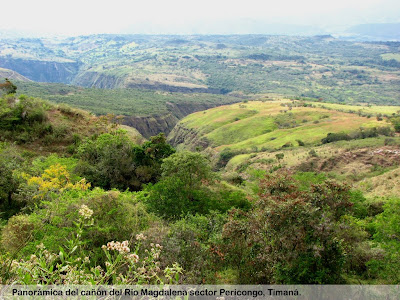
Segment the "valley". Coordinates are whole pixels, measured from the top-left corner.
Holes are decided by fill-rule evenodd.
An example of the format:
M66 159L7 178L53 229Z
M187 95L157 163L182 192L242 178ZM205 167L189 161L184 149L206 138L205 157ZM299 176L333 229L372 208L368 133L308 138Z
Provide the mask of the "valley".
M400 126L400 83L399 42L374 42L342 40L331 36L225 35L134 35L99 34L64 38L9 38L0 40L0 79L0 104L0 284L154 284L399 284Z
M59 39L4 39L0 46L0 67L11 69L34 81L47 82L56 82L80 86L112 89L121 88L160 90L168 92L226 94L231 92L249 94L264 94L319 98L329 102L389 104L394 105L398 104L399 80L400 82L399 63L396 57L399 46L399 42L355 42L340 40L328 35L308 37L261 35L195 35L191 36L155 35L94 35Z

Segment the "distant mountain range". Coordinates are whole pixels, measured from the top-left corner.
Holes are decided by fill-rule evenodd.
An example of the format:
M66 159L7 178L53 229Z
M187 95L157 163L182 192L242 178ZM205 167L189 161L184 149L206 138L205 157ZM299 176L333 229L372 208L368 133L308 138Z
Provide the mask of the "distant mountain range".
M347 29L345 33L349 35L349 37L353 39L357 39L369 41L400 41L400 23L383 23L379 24L363 24L357 25Z
M357 41L400 41L400 23L389 23L361 24L349 27L341 26L326 27L314 25L301 25L289 24L269 23L266 21L248 18L242 18L242 19L214 21L204 23L196 22L183 26L179 24L164 26L166 25L151 23L139 23L114 34L169 34L192 35L202 34L211 35L219 34L224 35L229 34L256 34L279 35L301 36L330 35L343 39ZM11 30L0 30L0 39L30 37L41 37L39 33Z
M175 25L163 26L159 24L148 23L138 24L124 30L123 33L136 34L134 33L157 34L245 34L256 34L279 35L302 36L327 35L332 35L336 37L350 40L369 41L400 41L400 23L362 24L356 25L351 27L339 26L326 27L315 25L299 25L291 24L269 23L266 21L248 18L231 20L211 21L206 24L202 23L193 23L189 24L183 28L181 25Z

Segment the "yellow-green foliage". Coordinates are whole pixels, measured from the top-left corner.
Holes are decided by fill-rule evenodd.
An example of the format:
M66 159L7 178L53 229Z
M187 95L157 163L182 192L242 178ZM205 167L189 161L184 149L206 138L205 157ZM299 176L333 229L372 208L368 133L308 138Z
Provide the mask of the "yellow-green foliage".
M82 191L86 190L90 187L90 183L87 183L85 179L81 179L80 181L75 183L71 182L69 174L65 165L56 164L46 169L42 175L38 177L30 177L27 181L28 185L35 186L37 190L37 194L33 198L38 198L42 200L51 192L56 193L61 193L66 190L78 190Z
M341 110L347 112L351 111L356 113L371 114L371 115L382 114L392 115L394 113L398 113L400 110L400 106L393 106L369 105L371 106L363 105L362 106L352 105L339 104L331 103L316 103L308 103L318 107L324 107L336 110Z
M34 224L31 220L28 215L15 215L9 219L7 225L3 228L1 238L2 236L1 242L2 240L1 246L7 251L12 253L20 249L27 243L31 236L32 232L34 228Z
M379 197L398 197L400 194L400 167L395 169L387 172L381 175L376 176L371 178L367 178L356 184L356 187L363 191L366 197L372 197L370 198Z
M386 53L381 55L382 59L386 60L390 60L393 59L399 61L400 61L400 54L398 53Z

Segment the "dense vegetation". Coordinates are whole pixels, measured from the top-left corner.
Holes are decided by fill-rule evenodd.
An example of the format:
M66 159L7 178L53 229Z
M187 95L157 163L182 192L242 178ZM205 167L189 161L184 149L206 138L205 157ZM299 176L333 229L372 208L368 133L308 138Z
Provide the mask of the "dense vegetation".
M246 132L255 136L299 128L305 118L310 130L315 130L315 122L333 122L336 128L335 118L354 119L348 135L352 140L335 139L325 144L321 141L329 131L324 131L314 141L308 140L305 129L294 140L277 142L278 149L266 149L245 154L232 153L246 148L219 148L221 139L215 134L210 140L216 148L201 152L175 151L161 134L140 144L134 141L115 123L117 119L112 116L98 118L87 113L41 100L12 94L2 95L0 106L0 284L80 284L191 283L230 284L297 283L309 284L368 283L399 284L399 218L400 194L396 192L387 197L365 197L366 192L354 189L341 181L363 185L363 181L391 173L392 182L398 179L398 140L391 126L397 122L397 114L378 121L377 116L369 117L301 105L294 106L286 113L281 103L253 102L236 104L221 115L215 109L189 116L183 123L196 125L200 133L209 134L233 123L238 136ZM345 150L360 151L362 145L351 144L354 140L370 147L365 156L376 152L379 159L359 177L334 168L340 166L340 161L325 164L331 172L315 172L322 162L322 147L337 147L349 166L358 152L347 155ZM225 132L232 143L241 143L227 126ZM306 153L307 157L291 161L297 150ZM250 122L254 132L247 132L241 121ZM243 155L250 155L235 167L234 160Z
M233 96L198 93L198 94L163 92L140 89L113 89L85 88L53 83L18 82L18 94L25 94L46 99L56 103L65 103L72 106L87 110L97 115L104 115L111 113L118 115L126 115L145 116L155 114L162 114L168 112L167 103L179 104L216 105L221 105L241 101L237 97Z

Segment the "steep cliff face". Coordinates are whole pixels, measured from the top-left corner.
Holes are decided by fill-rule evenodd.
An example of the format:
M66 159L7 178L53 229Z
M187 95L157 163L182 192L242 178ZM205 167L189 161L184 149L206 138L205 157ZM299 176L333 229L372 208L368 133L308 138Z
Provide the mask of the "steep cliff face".
M167 135L177 123L179 119L171 113L167 113L164 115L159 115L142 117L130 116L126 116L124 119L123 124L136 128L143 137L148 138L163 132Z
M193 129L185 127L178 123L168 135L167 139L170 144L175 147L181 145L186 149L193 151L199 149L199 148L203 150L209 146L209 141L205 138L199 136L197 132Z
M186 87L181 86L177 86L154 82L150 84L142 83L134 83L130 82L126 84L125 83L125 87L130 88L137 88L155 90L160 90L168 92L192 93L201 93L222 94L226 94L227 91L221 90L222 89L208 88Z
M84 72L77 75L74 79L72 83L79 86L87 87L111 89L123 87L124 79L123 77L119 77L96 72Z
M76 76L73 81L73 84L85 87L106 88L108 89L121 88L142 89L164 91L167 92L190 93L199 93L222 94L226 94L226 91L219 89L208 88L194 87L188 87L171 85L160 82L153 81L149 82L140 81L136 82L131 81L129 77L125 75L118 76L114 75L110 75L102 72L88 71L83 71Z
M179 120L188 115L194 112L205 110L214 107L221 105L217 103L181 103L177 104L173 103L166 103L167 108L168 112L162 115L146 116L142 117L132 116L126 116L123 121L123 124L136 128L144 137L148 138L152 136L156 135L162 132L168 135L179 121Z
M81 64L77 62L60 62L52 61L30 60L14 58L2 57L0 59L0 67L10 69L17 72L31 80L39 82L47 82L66 83L70 83L77 73Z

